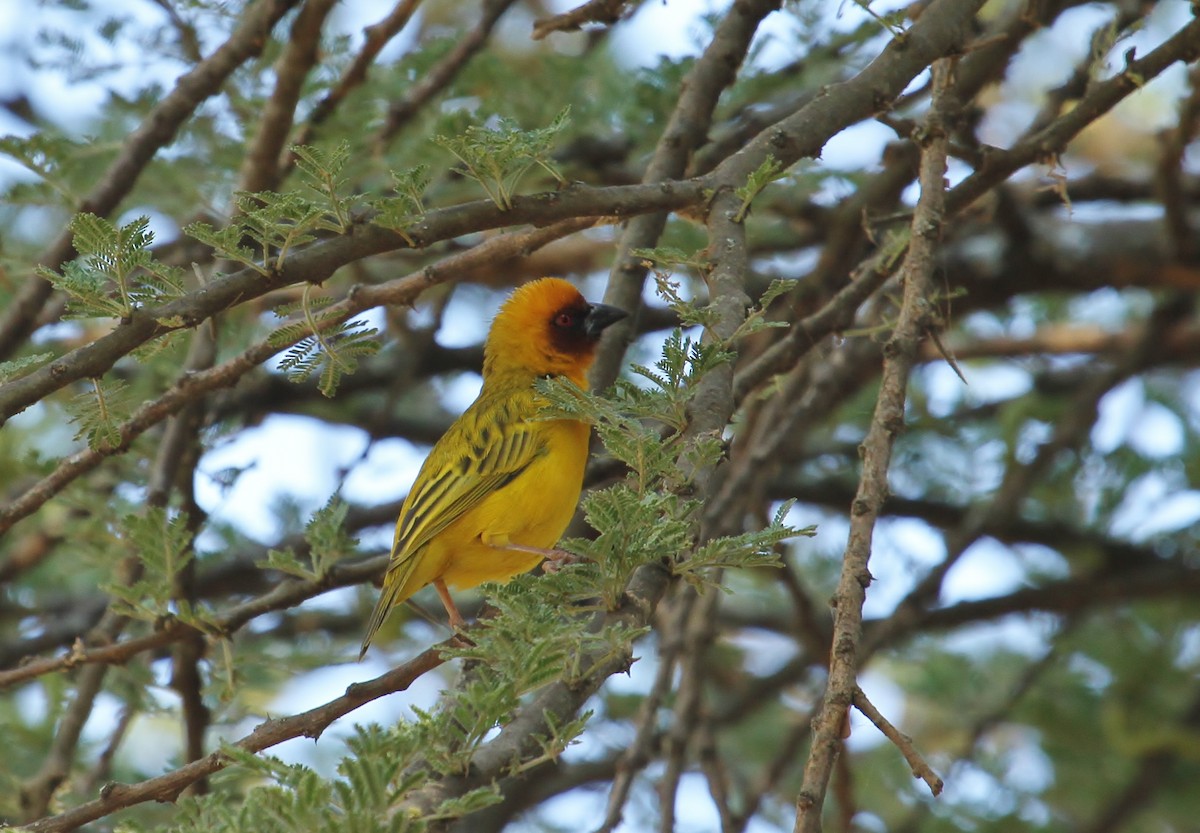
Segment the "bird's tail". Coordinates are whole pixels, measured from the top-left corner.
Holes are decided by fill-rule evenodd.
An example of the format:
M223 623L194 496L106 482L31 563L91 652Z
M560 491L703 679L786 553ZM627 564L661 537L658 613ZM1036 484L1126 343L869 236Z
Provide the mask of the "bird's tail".
M383 590L370 618L365 635L361 644L359 658L360 662L366 653L371 641L383 623L396 600L395 598L398 592L398 586L389 587L386 581Z
M411 592L403 593L418 559L410 557L398 562L394 551L384 578L380 596L369 620L366 632L361 645L359 659L362 660L372 640L395 605L407 599Z

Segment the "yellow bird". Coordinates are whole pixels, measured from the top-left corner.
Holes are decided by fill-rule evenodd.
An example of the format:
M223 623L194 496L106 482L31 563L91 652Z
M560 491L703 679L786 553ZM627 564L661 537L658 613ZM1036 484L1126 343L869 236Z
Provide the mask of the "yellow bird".
M493 323L484 348L483 387L477 399L439 439L424 462L400 512L382 591L363 640L360 660L391 609L431 582L436 588L454 628L466 626L449 593L448 586L466 590L487 581L505 581L532 568L546 558L560 558L566 554L550 549L565 531L579 499L588 451L589 427L572 419L538 419L544 401L534 389L537 379L560 376L586 389L586 374L603 330L628 314L609 305L589 303L568 281L545 277L519 287L502 306Z

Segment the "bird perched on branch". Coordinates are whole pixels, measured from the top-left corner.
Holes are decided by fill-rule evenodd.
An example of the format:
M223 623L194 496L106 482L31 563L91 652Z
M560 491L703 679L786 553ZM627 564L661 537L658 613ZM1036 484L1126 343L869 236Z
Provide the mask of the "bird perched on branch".
M586 388L586 376L603 330L628 314L612 306L589 303L569 282L547 277L517 288L494 319L485 345L482 389L477 399L439 439L422 466L400 512L383 588L362 643L361 657L391 609L431 582L437 590L454 628L466 626L449 593L448 587L470 588L486 581L505 581L548 558L560 559L567 554L551 549L565 530L579 499L588 451L589 426L573 419L540 419L542 400L535 389L537 379L560 376Z

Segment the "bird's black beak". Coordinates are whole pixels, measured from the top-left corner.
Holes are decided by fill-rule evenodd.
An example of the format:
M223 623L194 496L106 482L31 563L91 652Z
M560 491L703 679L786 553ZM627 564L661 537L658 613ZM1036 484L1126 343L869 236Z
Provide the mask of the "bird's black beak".
M587 336L592 339L598 339L604 330L611 325L627 317L629 313L619 308L601 303L591 304L584 320L584 330Z

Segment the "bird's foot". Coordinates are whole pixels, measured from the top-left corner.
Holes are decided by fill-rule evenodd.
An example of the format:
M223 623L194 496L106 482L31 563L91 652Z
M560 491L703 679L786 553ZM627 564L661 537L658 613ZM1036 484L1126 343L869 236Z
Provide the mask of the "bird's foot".
M555 574L564 566L588 562L592 562L592 559L560 549L547 550L546 559L541 566L546 573Z
M541 568L547 573L557 573L563 566L567 565L593 561L594 560L560 549L549 549L508 543L497 548L501 549L538 555L545 559Z

